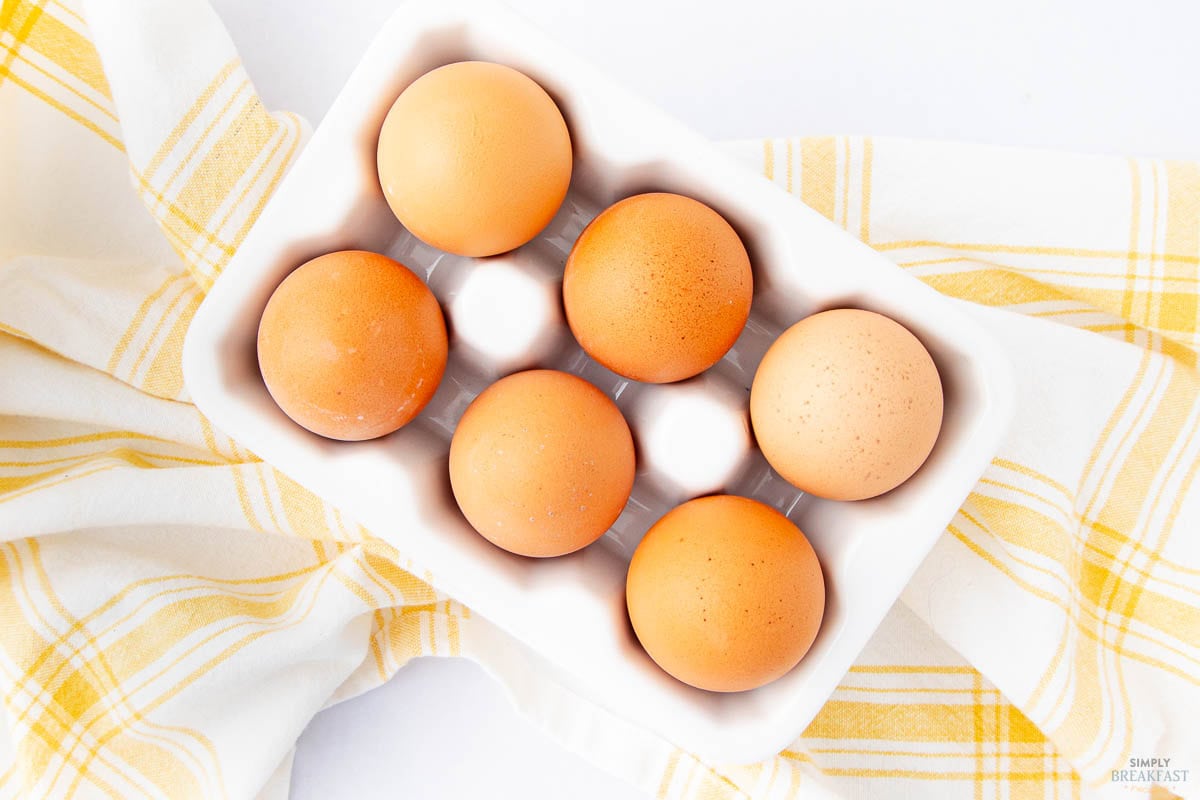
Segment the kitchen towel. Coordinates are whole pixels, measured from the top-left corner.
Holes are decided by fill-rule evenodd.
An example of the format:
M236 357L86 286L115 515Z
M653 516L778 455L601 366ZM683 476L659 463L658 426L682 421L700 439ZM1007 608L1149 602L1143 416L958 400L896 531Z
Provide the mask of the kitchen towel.
M499 678L519 705L567 745L659 798L963 798L1200 796L1200 376L1200 164L864 138L789 139L728 145L747 165L965 306L1003 345L1017 366L1019 412L1001 452L855 665L803 736L777 757L749 767L706 763L568 693L530 651L436 589L438 579L212 427L190 403L180 375L180 351L189 320L305 142L309 127L295 115L264 109L215 13L201 0L4 0L0 10L0 696L0 797L284 797L295 739L320 708L379 685L416 655L470 656Z

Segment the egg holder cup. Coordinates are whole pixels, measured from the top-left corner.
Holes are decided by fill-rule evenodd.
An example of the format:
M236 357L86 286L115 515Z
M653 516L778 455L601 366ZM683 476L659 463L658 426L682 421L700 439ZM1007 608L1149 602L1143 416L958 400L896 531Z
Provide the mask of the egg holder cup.
M399 8L375 38L315 134L206 298L189 329L184 350L185 383L199 408L215 425L293 479L343 510L432 574L435 585L523 642L544 659L545 677L705 758L744 763L769 757L795 740L827 699L991 460L1012 412L1011 366L997 346L952 303L656 109L623 91L503 7L485 0L412 0ZM718 491L750 496L782 511L806 533L820 558L827 586L827 606L820 632L804 660L783 678L753 691L721 695L689 687L659 670L638 644L625 613L624 582L628 561L641 536L660 515L690 497ZM411 81L439 65L469 59L496 61L528 73L556 100L570 127L575 158L571 189L559 214L533 242L509 254L478 260L439 252L407 233L391 214L377 181L375 151L379 129L393 100ZM776 474L753 446L746 408L755 367L776 336L804 316L833 307L861 307L894 317L921 338L938 366L945 392L944 422L937 445L917 475L885 496L849 504L801 494ZM756 281L751 320L730 352L707 373L679 384L651 385L624 380L583 354L563 320L559 288L567 253L587 222L615 200L644 191L671 191L699 199L716 209L737 229L751 257ZM354 444L324 440L292 423L271 400L259 373L255 346L259 318L272 291L293 268L318 255L345 248L386 253L424 277L446 311L452 351L443 381L433 400L413 423L388 437ZM630 423L638 449L638 472L631 498L608 534L591 546L569 556L540 560L511 555L480 537L461 516L450 490L446 454L456 422L474 396L504 374L534 366L559 368L587 379L615 400Z

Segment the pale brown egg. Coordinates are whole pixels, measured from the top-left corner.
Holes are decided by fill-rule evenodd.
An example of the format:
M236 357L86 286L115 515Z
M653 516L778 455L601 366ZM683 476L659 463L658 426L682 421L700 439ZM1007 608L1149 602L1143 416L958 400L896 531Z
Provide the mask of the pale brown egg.
M394 102L381 128L377 151L378 174L386 200L399 221L414 235L441 250L467 256L487 256L509 251L531 240L550 222L565 198L572 174L572 148L567 125L555 102L537 83L519 71L496 63L469 61L446 65L423 75L406 88Z
M332 439L354 441L375 438L395 431L413 419L429 401L440 383L447 360L447 335L440 307L427 286L405 266L385 256L365 251L340 251L316 257L290 273L271 295L261 319L257 342L260 369L270 394L285 413L303 428Z
M719 213L695 200L675 194L654 193L628 197L605 210L587 226L570 253L564 274L563 295L568 324L583 349L601 364L630 379L654 383L675 382L701 373L722 358L741 333L749 316L754 284L749 257L737 233Z
M806 655L819 630L825 607L825 583L814 549L798 527L780 513L756 500L723 494L692 500L670 511L651 527L634 553L627 576L626 595L628 611L636 636L652 659L669 674L694 687L719 692L747 691L766 684L789 672Z
M542 557L563 555L587 546L604 534L620 514L630 494L634 480L635 456L631 431L616 404L592 384L576 376L552 370L534 370L512 374L491 385L471 403L456 428L450 447L449 466L452 489L459 506L474 529L499 547L520 555Z
M771 466L796 487L816 495L837 500L864 500L890 491L911 477L928 457L938 437L943 415L943 393L938 371L928 351L910 331L886 316L859 309L838 309L812 315L786 330L766 353L755 375L750 400L752 424L759 446Z

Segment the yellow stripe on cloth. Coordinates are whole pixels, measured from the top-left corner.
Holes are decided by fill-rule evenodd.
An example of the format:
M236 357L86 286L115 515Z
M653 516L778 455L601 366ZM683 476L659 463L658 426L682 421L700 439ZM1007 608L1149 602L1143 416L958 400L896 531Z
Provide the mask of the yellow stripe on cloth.
M44 1L6 0L0 7L0 93L9 86L18 87L36 97L120 150L119 129L111 100L110 91L94 47L72 26L62 21L63 8L51 5Z
M1097 331L1162 352L1193 368L1200 348L1200 327L1196 324L1200 306L1200 233L1196 221L1200 213L1200 167L1196 163L1143 159L1127 161L1128 205L1126 249L1000 241L950 241L931 238L909 238L871 243L944 293L1001 307L1071 297L1123 324ZM826 186L833 186L829 177L813 173ZM1155 336L1138 338L1137 332L1145 330ZM1057 321L1074 324L1062 316Z

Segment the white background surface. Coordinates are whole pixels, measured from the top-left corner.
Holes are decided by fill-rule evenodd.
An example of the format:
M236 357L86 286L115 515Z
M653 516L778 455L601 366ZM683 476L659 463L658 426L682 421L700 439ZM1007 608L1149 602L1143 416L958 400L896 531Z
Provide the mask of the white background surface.
M1098 152L1200 158L1200 48L1195 47L1200 5L1188 1L1144 3L1121 0L1090 2L908 0L902 3L861 0L741 0L729 4L696 0L508 0L512 6L615 78L713 139L849 133L950 139ZM319 714L299 742L291 793L296 800L323 798L521 798L525 800L643 800L643 795L592 768L512 711L498 686L472 663L424 659L409 666L385 687ZM394 8L397 0L214 0L267 106L298 111L316 125L380 24Z

